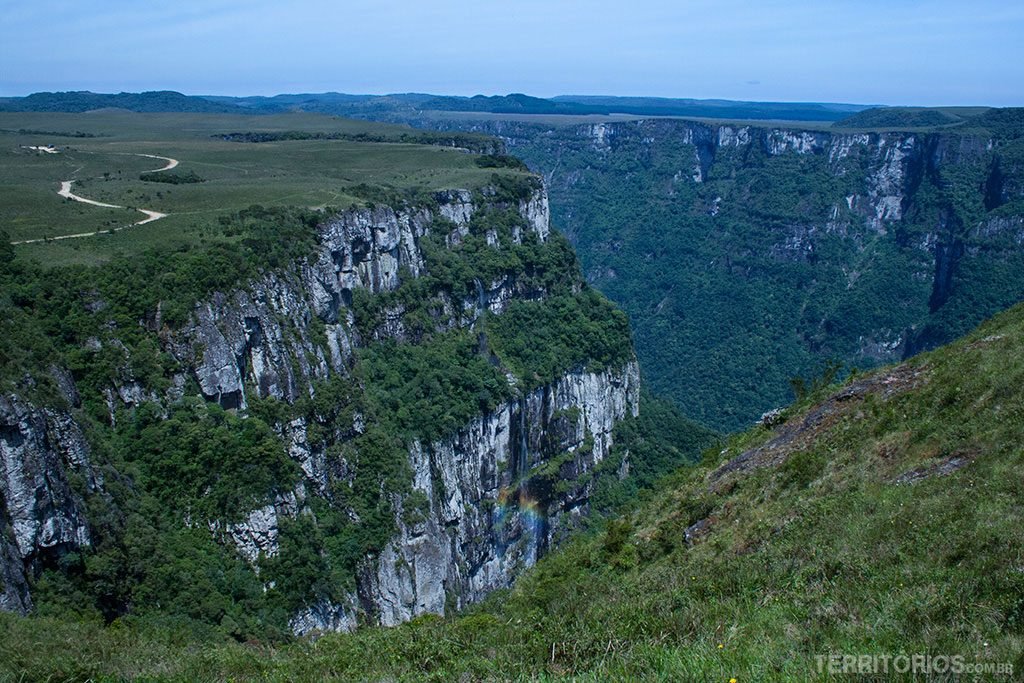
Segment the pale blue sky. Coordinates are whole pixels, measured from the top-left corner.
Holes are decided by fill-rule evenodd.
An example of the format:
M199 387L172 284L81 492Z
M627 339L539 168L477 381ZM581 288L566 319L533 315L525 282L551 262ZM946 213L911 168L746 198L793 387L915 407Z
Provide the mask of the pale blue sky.
M574 0L431 0L417 2L393 0L245 0L137 0L0 0L0 95L21 95L40 90L89 90L106 92L171 89L191 94L265 94L334 91L356 93L423 92L458 94L524 92L535 95L601 94L795 101L831 101L895 104L1024 105L1024 3L1017 0L619 0L615 2Z

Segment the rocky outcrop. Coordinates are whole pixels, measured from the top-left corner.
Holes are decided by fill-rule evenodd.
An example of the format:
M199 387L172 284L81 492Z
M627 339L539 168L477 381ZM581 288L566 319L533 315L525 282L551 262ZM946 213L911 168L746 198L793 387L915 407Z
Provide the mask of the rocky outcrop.
M89 544L90 537L81 501L68 482L68 471L77 471L89 487L94 488L99 484L90 467L88 445L77 425L68 414L48 409L39 409L13 396L2 396L0 400L0 463L2 470L0 489L19 555L25 560L52 549L71 548Z
M477 210L470 191L456 190L436 194L437 208L394 209L389 207L350 210L320 226L320 249L308 261L285 270L273 272L231 293L219 294L197 306L190 324L171 341L172 351L185 367L191 367L204 395L228 408L245 408L247 386L261 397L272 397L291 402L311 390L312 381L346 371L354 347L361 342L353 330L352 291L360 288L376 294L396 289L402 268L415 278L423 273L424 259L419 240L434 230L445 230L449 242L468 234L468 225ZM470 324L485 310L500 312L510 299L534 296L512 278L490 283L479 283L477 294L459 302L449 302L444 313L458 324ZM547 238L549 213L547 195L541 189L516 205L525 227L543 241ZM381 329L372 332L373 336L403 338L402 310L392 310ZM519 227L511 235L516 243L523 238Z
M258 562L261 557L273 557L279 553L279 526L281 517L294 517L299 513L305 498L304 489L300 486L298 493L292 492L278 496L272 503L249 512L241 521L225 523L215 520L209 523L211 532L228 540L245 560L258 571Z
M88 445L81 431L69 414L51 409L40 409L12 395L0 396L0 535L0 609L24 613L32 609L25 572L40 557L89 545L90 535L82 501L69 482L69 473L75 472L88 490L96 491L102 482L91 468Z
M590 472L610 452L615 422L638 411L639 374L635 363L599 372L574 371L476 419L447 440L410 445L414 499L394 498L397 533L378 556L366 560L357 581L357 591L339 604L323 599L295 614L290 625L295 633L353 629L360 618L387 625L475 602L494 589L506 586L575 524L588 505ZM381 338L407 339L402 304L385 309L375 330L356 330L352 310L355 289L380 294L397 289L402 277L421 277L427 268L420 240L437 230L451 246L467 237L478 207L469 191L439 193L436 208L396 209L381 207L347 212L321 226L320 248L307 263L265 276L234 292L218 295L197 307L191 323L171 342L177 357L192 368L203 394L229 408L245 408L252 395L291 402L313 390L313 380L347 372L354 347ZM309 513L300 491L246 513L238 522L210 524L213 533L233 545L252 566L277 553L280 519ZM510 274L493 282L477 282L476 291L461 301L441 293L438 329L471 324L486 311L500 314L512 300L544 297ZM347 462L325 454L326 444L309 439L306 420L298 417L279 427L291 457L301 465L309 493L331 499L330 486L348 480ZM511 206L523 220L511 228L512 242L520 243L528 231L544 242L550 233L547 193L539 191ZM361 432L358 415L353 426L334 436L342 441ZM497 244L497 234L487 234L488 244ZM548 478L535 476L547 467Z
M0 535L0 611L13 612L19 614L27 614L33 607L23 562L17 547L7 536L5 530Z
M1017 250L1024 246L1024 216L997 216L980 223L970 232L971 241L968 247L968 254L977 255L981 250L980 244L987 243L1011 251Z
M354 630L358 625L356 605L350 604L338 605L323 599L311 606L307 606L294 615L288 624L295 635L302 636L316 633L335 632L348 632Z
M410 495L390 494L397 532L376 556L363 557L353 592L341 599L322 597L293 614L289 624L295 634L349 630L363 622L393 625L425 613L441 613L479 600L494 589L506 587L573 527L587 510L595 467L611 452L615 423L639 410L639 370L635 361L594 372L580 367L540 387L518 390L516 398L474 419L447 439L409 444L409 462L414 475ZM403 304L390 299L372 329L356 328L354 309L358 289L381 296L428 272L422 241L430 234L451 247L467 239L479 210L514 210L519 220L502 220L503 238L493 229L480 235L496 249L550 236L547 194L541 189L524 198L499 198L496 190L450 191L437 194L429 207L353 209L325 222L319 229L319 246L309 259L263 275L232 291L216 293L197 305L183 329L161 332L161 341L182 368L165 395L154 393L136 379L128 362L105 396L113 420L119 407L174 401L193 380L205 398L243 413L255 396L291 403L313 395L319 381L349 373L357 347L384 338L415 342L406 328ZM87 545L91 540L82 502L69 483L67 473L74 470L91 492L102 485L91 469L87 444L69 413L35 408L12 396L0 399L0 452L5 472L0 484L7 518L0 544L0 609L26 612L32 608L24 570L39 554ZM354 481L354 469L335 448L364 432L363 416L357 412L311 426L312 417L292 414L274 426L290 457L299 464L305 477L296 487L256 508L206 523L211 535L259 571L261 561L281 554L280 533L285 520L336 505L358 523L337 492ZM486 312L501 314L512 301L547 296L527 275L508 272L489 282L478 280L470 294L460 299L447 290L432 293L438 331L472 324ZM73 382L65 373L55 377L69 403L79 403Z
M399 532L360 578L359 601L372 620L390 626L425 613L444 614L446 609L476 602L495 589L507 587L585 512L590 491L588 475L610 452L615 423L638 410L639 376L637 364L632 364L598 373L575 372L475 420L452 437L430 444L414 443L409 456L415 473L413 487L425 504L414 510L403 509L409 501L398 501L396 515Z

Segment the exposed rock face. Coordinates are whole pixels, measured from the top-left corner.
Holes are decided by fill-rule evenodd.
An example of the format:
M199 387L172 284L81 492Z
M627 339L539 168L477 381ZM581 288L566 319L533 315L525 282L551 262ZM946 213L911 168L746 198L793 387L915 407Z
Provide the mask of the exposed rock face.
M245 408L245 382L252 382L260 395L295 401L311 380L327 378L328 364L341 373L352 346L345 325L332 316L329 308L331 299L322 284L334 272L322 270L323 262L319 260L286 273L273 273L254 283L246 290L237 290L229 295L219 294L198 308L190 325L178 336L175 352L183 361L195 358L194 373L205 396L227 408ZM327 350L313 343L308 325L318 313L331 322L325 324Z
M827 138L825 134L806 131L793 131L773 129L769 132L767 139L770 153L775 156L791 151L799 154L820 153L825 147L827 143Z
M426 505L412 511L409 500L394 499L398 532L378 557L368 559L359 575L357 593L340 605L323 600L300 611L290 622L295 633L354 629L360 612L364 619L388 625L476 601L494 589L507 586L587 509L589 473L610 451L615 422L638 411L639 372L636 363L598 373L574 372L476 419L448 440L411 446L410 459L415 474L414 490L426 497ZM191 364L203 394L227 407L246 407L246 391L290 402L313 390L311 381L346 372L353 349L366 341L354 331L351 309L353 289L383 293L398 287L400 270L415 278L426 268L419 240L433 230L444 229L447 244L458 244L467 234L477 208L469 191L440 193L436 211L379 209L349 211L321 227L321 248L307 265L268 275L236 292L219 295L197 307L192 323L172 343L178 358ZM234 545L251 564L277 553L280 519L301 514L302 501L293 495L249 512L241 522L211 525L211 529ZM345 463L325 456L322 445L311 445L306 422L300 417L281 427L291 457L301 464L309 491L328 497L331 481L346 480ZM514 299L543 297L545 292L526 289L514 276L477 284L476 293L462 301L445 300L445 325L470 325L485 311L500 313ZM525 229L544 242L550 232L547 194L540 190L513 207L524 221L512 231L513 242L521 242ZM385 310L383 323L370 333L373 339L406 339L401 306ZM556 458L558 478L578 483L556 493L529 478L531 472ZM318 319L327 340L312 331Z
M242 557L254 567L258 567L257 562L261 555L265 557L273 557L279 553L279 520L283 517L293 517L299 513L304 493L300 488L299 497L293 492L280 496L272 503L252 511L242 521L226 524L210 522L211 531L216 534L223 529L227 537Z
M294 634L300 636L318 632L347 632L355 629L358 625L356 607L352 605L337 605L326 601L322 601L299 611L288 623Z
M14 612L20 614L26 614L32 610L32 602L22 560L16 546L8 540L5 533L0 533L0 611Z
M49 549L87 545L90 538L81 502L68 483L67 470L76 470L84 475L90 486L95 486L96 482L89 465L88 446L79 428L69 416L55 411L38 409L13 396L0 397L0 462L2 469L0 488L18 552L22 558L29 558Z
M0 609L24 613L32 608L26 578L26 568L43 554L56 553L90 544L90 536L82 502L69 484L68 473L73 471L79 474L89 489L94 490L101 484L90 467L88 445L77 425L68 414L49 409L39 409L12 395L0 397L0 501L3 505L0 517Z
M575 372L473 421L453 437L428 445L416 443L409 453L415 474L414 488L429 501L425 509L413 512L417 519L409 523L408 511L397 516L400 531L361 578L358 596L367 613L382 625L394 625L425 613L444 614L447 605L459 607L479 600L495 589L508 587L519 573L533 565L554 540L571 526L575 517L585 511L589 494L586 475L610 452L612 431L617 420L638 413L639 371L635 362L624 367L599 373ZM556 480L571 484L567 490L554 490L550 482L530 475L550 462L555 464Z
M354 592L337 603L323 599L298 611L289 622L294 633L350 630L362 621L392 625L425 613L437 613L477 601L494 589L505 587L572 528L587 509L593 469L611 452L614 424L639 410L639 369L634 361L598 372L577 369L475 418L452 436L432 443L413 442L409 448L413 495L392 494L397 533L376 557L364 557ZM191 377L207 400L244 411L255 396L291 403L315 392L316 381L349 373L354 348L386 337L409 342L401 303L386 309L374 330L355 329L353 309L354 289L378 294L394 290L404 278L423 276L426 268L421 239L435 231L450 247L467 238L475 214L482 209L469 191L438 193L435 208L351 210L321 225L319 248L308 261L264 275L232 291L215 294L195 307L190 322L161 340L184 369L163 397L137 382L128 365L105 395L113 419L117 407L176 400ZM7 518L0 540L0 609L26 612L32 608L24 568L41 553L86 545L91 541L83 505L69 485L66 472L77 471L90 491L102 485L91 470L87 444L70 414L35 408L13 397L0 398L0 455L4 469L0 485ZM259 571L260 560L280 554L281 522L335 503L334 488L353 481L353 466L327 448L364 432L363 417L357 413L345 424L317 425L333 432L328 442L313 437L306 417L292 417L275 427L290 457L299 464L305 477L293 490L228 520L208 521L209 532ZM491 282L476 282L475 292L458 301L441 292L437 329L473 325L485 312L502 313L511 301L546 297L524 277L511 272ZM519 244L530 234L543 243L550 235L547 193L538 189L531 196L506 203L485 197L490 207L515 211L521 219L509 225L512 242ZM79 401L71 376L54 369L59 388L73 406ZM483 237L493 246L500 239L493 230Z
M204 395L228 408L246 408L245 384L254 387L259 396L293 401L310 389L310 381L345 372L354 346L360 344L352 330L352 291L360 287L376 294L395 289L399 283L399 270L405 267L414 278L422 273L424 257L418 241L434 228L437 217L445 219L450 241L468 233L468 224L477 210L470 192L458 190L438 193L436 214L424 209L400 210L384 207L348 211L321 226L320 249L309 262L281 272L270 273L240 290L218 295L197 307L191 324L173 340L173 353L187 367L192 367ZM450 302L449 309L463 325L473 322L485 310L500 312L512 298L537 296L515 281L504 280L479 284L477 295L461 302ZM540 189L517 207L526 224L542 241L547 238L549 213L547 195ZM403 338L402 310L395 310L374 337ZM517 230L512 237L517 242L523 237Z
M979 224L971 231L971 236L977 240L983 240L990 241L1006 249L1011 250L1024 247L1024 216L1010 216L1006 217L995 217ZM980 247L976 243L968 246L968 252L972 254L978 253Z
M686 121L645 120L601 125L605 128L599 141L611 150L617 145L638 141L651 148L651 155L657 155L657 145L670 141L694 146L694 165L689 169L680 169L675 178L688 176L698 183L703 182L714 159L721 152L747 152L755 147L772 157L789 154L826 156L835 174L844 175L852 169L851 162L866 158L869 170L861 193L847 196L845 208L877 232L885 232L886 224L901 219L913 174L928 152L918 135L899 133L848 134L748 126L717 125ZM593 136L593 125L578 128L579 136ZM962 156L976 155L980 150L969 147L956 153ZM951 153L933 155L932 164L948 159Z

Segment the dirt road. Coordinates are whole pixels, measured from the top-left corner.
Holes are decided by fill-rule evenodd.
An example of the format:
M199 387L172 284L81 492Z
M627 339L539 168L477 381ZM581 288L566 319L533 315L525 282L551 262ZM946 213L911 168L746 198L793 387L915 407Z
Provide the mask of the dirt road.
M116 232L130 227L147 224L165 217L169 214L147 209L135 209L144 214L146 218L125 226L104 231L98 231L65 235L49 238L41 238L11 242L15 245L38 243L53 240L61 240L94 236L98 234ZM74 180L61 181L61 186L57 193L60 196L75 201L105 208L124 209L124 206L101 202L83 197L72 193L71 187ZM136 156L159 159L167 162L165 166L147 172L158 172L170 170L178 166L179 161L173 158L147 154L136 154Z

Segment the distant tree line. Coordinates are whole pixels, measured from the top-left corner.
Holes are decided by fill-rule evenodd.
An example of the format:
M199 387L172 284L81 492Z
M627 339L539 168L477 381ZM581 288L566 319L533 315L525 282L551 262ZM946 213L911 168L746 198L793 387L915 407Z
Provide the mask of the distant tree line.
M189 184L205 182L206 179L199 176L193 171L185 173L171 173L164 171L144 172L139 177L140 181L173 184Z
M442 133L430 131L421 131L397 134L331 132L288 131L274 132L259 132L247 131L212 135L212 137L231 142L261 143L287 141L320 140L337 140L358 142L418 144L459 148L486 155L504 153L503 144L498 140L487 136L462 133Z

